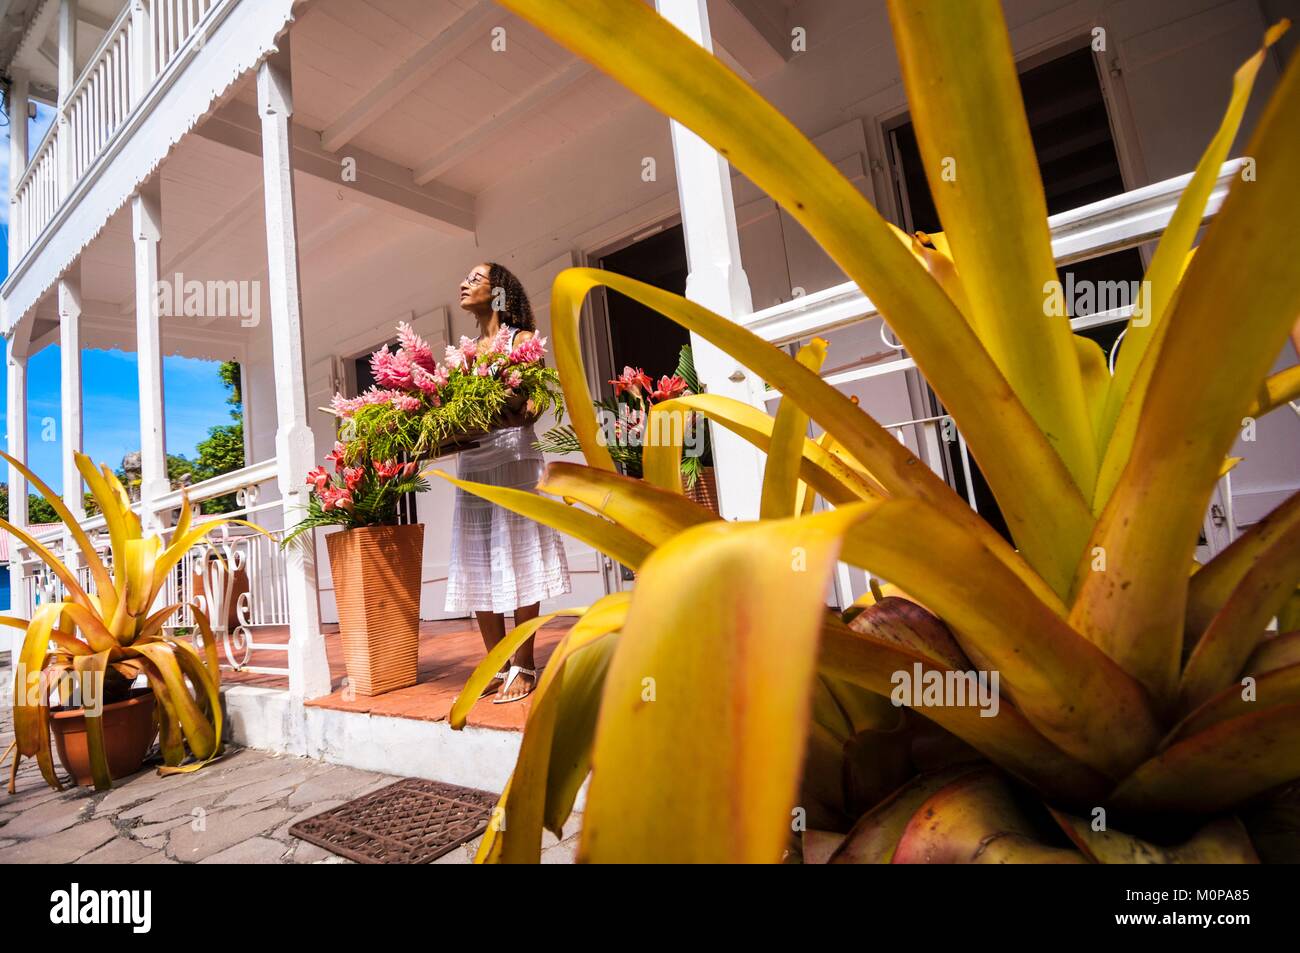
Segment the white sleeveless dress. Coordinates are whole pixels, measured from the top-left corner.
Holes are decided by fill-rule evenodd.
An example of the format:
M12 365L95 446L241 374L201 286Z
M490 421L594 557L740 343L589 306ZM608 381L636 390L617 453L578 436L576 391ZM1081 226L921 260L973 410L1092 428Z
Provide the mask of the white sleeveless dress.
M456 487L452 520L452 537L445 611L459 613L486 611L513 613L515 609L572 591L563 541L557 531ZM543 454L532 446L537 439L533 425L501 428L478 440L479 446L459 453L458 474L460 479L535 492L545 467Z

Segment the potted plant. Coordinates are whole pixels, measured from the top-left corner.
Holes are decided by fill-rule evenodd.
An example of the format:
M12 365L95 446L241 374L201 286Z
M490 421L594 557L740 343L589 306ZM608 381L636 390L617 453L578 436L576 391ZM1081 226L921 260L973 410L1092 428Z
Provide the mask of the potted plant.
M312 488L307 515L285 537L284 546L317 527L338 526L343 530L325 537L333 577L344 656L350 686L360 694L371 696L416 684L417 676L423 525L398 523L398 503L403 495L429 488L414 462L360 460L350 466L346 461L348 448L338 442L325 460L333 465L333 473L319 465L308 474L307 482Z
M5 616L0 623L26 629L27 635L15 667L14 700L15 757L9 787L13 793L19 758L36 757L44 780L57 790L62 786L55 774L50 739L52 732L61 761L78 783L101 789L138 770L155 737L160 737L164 774L197 770L220 753L223 726L217 651L207 618L198 606L191 607L203 637L201 650L185 640L167 635L164 628L181 604L153 609L165 584L187 551L220 526L234 522L265 532L242 520L218 519L193 528L187 501L168 544L158 536L145 537L127 492L110 468L96 465L84 454L75 454L76 465L105 521L112 557L108 565L58 495L22 463L2 451L0 455L36 488L65 522L94 583L83 589L75 573L24 529L0 518L1 526L31 549L59 579L67 593L63 600L40 605L30 621ZM146 687L135 688L138 677L144 675ZM57 694L60 705L50 706L51 694Z
M678 365L672 376L661 376L657 384L641 367L626 366L620 376L609 381L616 391L614 397L593 401L598 417L602 418L606 446L612 459L629 476L642 477L643 457L650 408L663 402L699 392L691 345L682 345ZM696 412L686 412L684 420L685 444L693 449L681 455L680 465L683 488L688 497L717 513L719 510L708 430ZM543 452L566 454L582 452L581 443L571 424L560 424L547 431L535 444Z

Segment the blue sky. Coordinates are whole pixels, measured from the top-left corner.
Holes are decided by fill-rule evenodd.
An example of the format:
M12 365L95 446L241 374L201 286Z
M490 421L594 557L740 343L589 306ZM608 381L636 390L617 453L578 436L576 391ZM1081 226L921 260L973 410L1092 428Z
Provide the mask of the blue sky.
M83 403L83 439L86 452L96 460L118 468L124 455L140 447L137 362L134 352L82 350ZM167 452L194 458L196 444L206 437L210 427L232 422L226 402L228 392L218 376L218 362L170 356L164 358L165 425ZM53 345L28 359L28 458L33 469L56 490L62 491L60 405L60 349ZM29 150L33 151L48 127L52 111L38 103L38 117L29 124ZM0 127L0 182L8 183L9 126ZM0 200L0 227L7 250L9 202ZM7 251L0 255L0 281L8 274ZM7 410L7 388L0 386L0 406ZM7 418L0 413L0 430Z

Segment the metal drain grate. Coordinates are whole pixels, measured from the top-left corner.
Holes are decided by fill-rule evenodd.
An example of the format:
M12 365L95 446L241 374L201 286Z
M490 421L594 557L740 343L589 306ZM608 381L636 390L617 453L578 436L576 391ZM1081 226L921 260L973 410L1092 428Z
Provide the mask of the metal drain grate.
M291 826L290 834L354 861L369 864L427 864L485 831L499 797L489 792L421 779L405 779Z

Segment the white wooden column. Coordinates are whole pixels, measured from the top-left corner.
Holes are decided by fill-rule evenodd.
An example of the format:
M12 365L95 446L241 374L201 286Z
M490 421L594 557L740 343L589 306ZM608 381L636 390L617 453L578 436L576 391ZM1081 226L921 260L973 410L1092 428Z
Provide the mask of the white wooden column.
M60 0L58 27L59 53L58 64L58 110L56 119L59 129L58 153L56 157L58 186L60 200L70 195L73 183L72 161L73 151L73 138L68 120L67 105L76 77L76 31L78 16L78 0Z
M141 441L141 519L151 529L156 531L158 527L154 501L170 490L166 467L163 377L161 342L161 319L157 305L157 290L160 270L161 206L160 176L156 175L132 197L132 216L134 251L139 408Z
M83 413L81 345L80 325L82 310L80 267L79 261L59 283L58 298L61 375L61 417L62 481L64 502L79 520L84 518L82 483L73 454L83 449ZM71 534L67 532L64 543L65 562L74 559L78 551L72 541Z
M7 452L20 461L27 461L27 359L24 347L19 347L18 330L6 343L7 353ZM21 618L30 618L18 541L11 536L9 565L11 600L9 614ZM18 526L26 526L28 522L28 482L16 468L7 467L9 498L8 520ZM10 636L11 659L17 660L23 637L21 629L7 630Z
M27 71L15 68L12 73L8 104L10 135L9 190L10 200L8 261L11 273L18 262L22 245L23 228L16 201L18 184L27 168L28 156L28 133L29 81Z
M299 521L309 499L304 475L317 463L313 434L309 425L292 161L292 123L293 103L288 35L279 41L279 49L258 68L257 85L262 142L268 262L268 284L278 427L276 439L278 480L282 497L285 528ZM285 550L290 624L289 649L289 689L292 699L309 699L330 693L330 679L321 630L313 536L309 535L302 543Z
M707 142L676 121L670 121L674 158L689 271L685 297L733 320L753 312L749 285L741 264L729 165ZM759 511L765 455L746 440L721 427L709 423L721 514L728 519L757 519ZM693 358L702 388L711 393L727 395L765 410L762 381L721 350L692 333ZM655 0L659 13L706 49L712 50L706 0Z

